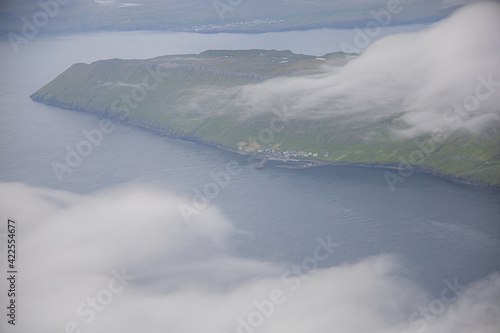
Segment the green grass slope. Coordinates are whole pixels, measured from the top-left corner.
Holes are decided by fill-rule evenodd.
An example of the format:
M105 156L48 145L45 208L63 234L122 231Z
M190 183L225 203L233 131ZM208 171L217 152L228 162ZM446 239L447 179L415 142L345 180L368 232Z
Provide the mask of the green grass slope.
M268 148L280 154L296 152L307 153L307 158L314 158L334 163L409 168L438 175L468 184L500 189L500 136L497 128L489 128L479 135L457 130L439 144L427 136L410 139L395 139L389 130L394 126L393 119L375 120L365 119L354 121L348 118L339 116L319 121L300 119L279 120L271 110L248 115L236 99L244 86L255 84L274 77L299 75L318 72L323 65L340 66L346 64L346 55L341 53L328 54L319 59L313 56L297 55L289 51L249 50L244 51L207 51L197 55L165 56L147 60L127 60L115 59L100 61L90 64L75 64L30 97L36 101L73 110L88 111L148 128L170 135L214 144L237 150L259 151Z

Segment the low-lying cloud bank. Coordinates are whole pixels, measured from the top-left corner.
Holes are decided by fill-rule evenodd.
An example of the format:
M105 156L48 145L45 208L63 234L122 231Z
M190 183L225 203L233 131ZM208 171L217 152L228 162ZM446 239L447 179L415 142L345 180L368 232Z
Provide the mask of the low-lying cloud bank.
M458 332L495 333L500 326L500 276L495 274L464 289L457 280L443 281L443 293L435 298L430 297L411 282L400 277L397 260L389 256L368 258L358 263L318 270L307 259L300 268L284 264L257 261L234 256L227 244L237 230L216 208L210 206L186 225L178 206L187 201L157 188L135 185L84 195L31 187L16 183L0 184L0 214L2 221L15 217L18 228L18 273L17 320L15 327L7 324L4 312L0 327L1 332L208 332L219 333L246 332L408 332ZM319 258L336 254L326 245L320 245L303 256ZM2 237L0 256L6 258L6 239ZM1 304L7 304L7 294L1 292ZM5 292L6 282L4 278L1 287ZM6 272L5 259L0 266Z
M438 128L453 130L462 127L475 132L481 131L485 125L498 124L500 119L500 40L497 35L500 30L500 2L487 1L462 7L450 17L439 22L420 32L400 34L387 37L372 44L357 58L342 68L325 68L324 73L302 77L280 78L245 87L235 102L239 107L255 114L271 109L282 109L283 104L287 105L289 118L322 119L341 116L363 121L383 119L396 119L396 123L405 124L404 129L396 131L401 135L411 137L429 133Z

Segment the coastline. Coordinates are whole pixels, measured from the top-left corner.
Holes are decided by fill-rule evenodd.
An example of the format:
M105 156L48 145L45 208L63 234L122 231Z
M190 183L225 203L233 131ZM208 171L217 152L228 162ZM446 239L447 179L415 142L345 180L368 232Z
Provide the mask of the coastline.
M402 171L407 172L409 171L394 164L379 164L361 163L339 162L333 162L316 159L308 159L294 160L290 159L287 161L305 162L314 163L314 165L296 168L297 167L275 166L278 168L299 171L322 167L352 167L374 169L379 169L396 172ZM492 186L481 183L470 181L454 175L444 174L422 168L419 166L414 166L413 174L429 175L441 179L460 185L479 190L483 190L500 191L500 186ZM239 151L235 149L229 148L216 143L208 142L202 139L196 138L188 138L174 135L164 134L169 137L190 141L221 150L244 156L255 156L256 159L264 159L284 162L285 160L267 157L266 155L253 154ZM152 129L131 123L126 123L150 130L157 133L154 129Z
M197 30L193 27L200 23L193 22L191 26L164 27L142 25L138 27L134 25L128 26L110 25L84 29L77 27L70 27L56 28L51 30L45 29L38 32L37 37L52 37L65 36L70 37L74 35L84 35L96 33L129 32L148 32L171 33L188 33L209 35L216 34L243 34L256 35L270 33L290 32L294 31L301 32L313 30L353 30L359 27L364 22L358 22L359 24L348 22L344 24L332 23L328 21L322 22L315 22L307 24L299 24L287 26L276 26L272 27L266 26L259 27L253 26L250 28L222 28L210 30ZM446 17L444 16L438 19L426 20L411 20L407 22L395 22L389 27L403 27L411 25L428 25L436 22ZM22 36L24 32L20 29L10 29L6 27L0 27L0 42L9 42L8 33L14 33Z
M44 99L36 98L33 93L29 98L35 101L50 106L70 111L94 114L100 117L110 119L124 125L129 125L150 131L154 133L172 138L188 141L204 145L210 147L244 156L253 156L257 159L286 162L284 159L270 157L263 154L243 152L233 148L227 147L217 142L212 141L208 141L198 137L178 135L167 132L163 128L151 126L147 124L136 121L126 120L122 120L117 117L111 117L98 110L93 111L75 108L65 105L58 105L59 103L48 104ZM291 167L275 166L279 168L298 171L327 166L336 167L340 166L345 167L354 167L378 169L401 172L400 171L408 172L408 169L398 167L397 162L384 164L360 163L326 161L319 159L288 159L287 161L312 163L313 165L305 167ZM412 174L419 174L430 175L460 185L479 190L483 190L500 191L500 186L490 185L471 181L455 175L449 174L444 174L416 165L412 167ZM256 169L263 169L265 165L261 167Z

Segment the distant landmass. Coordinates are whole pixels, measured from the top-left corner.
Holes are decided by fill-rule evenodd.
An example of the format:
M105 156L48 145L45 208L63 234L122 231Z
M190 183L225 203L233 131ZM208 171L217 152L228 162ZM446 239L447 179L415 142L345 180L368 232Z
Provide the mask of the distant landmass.
M202 33L229 32L257 33L275 31L333 28L341 29L364 28L368 21L383 20L383 25L403 25L435 22L447 16L463 3L447 3L431 0L427 0L416 3L377 1L360 2L321 0L312 1L290 0L193 0L189 1L171 0L136 0L132 2L113 0L49 0L45 1L23 0L5 0L0 3L0 39L6 38L17 43L24 43L40 33L66 33L70 32L152 30L202 32ZM389 6L397 8L391 16L387 11Z
M295 54L290 51L260 50L230 51L226 50L212 50L199 54L164 56L146 60L130 60L114 59L97 61L91 64L76 63L30 97L35 101L72 110L92 112L110 118L144 127L166 135L197 141L235 151L288 161L293 160L298 168L310 166L311 161L332 164L392 168L386 175L388 182L401 182L414 171L425 172L469 185L500 189L500 137L496 130L486 130L477 135L464 130L455 131L442 141L432 140L430 134L414 138L397 138L391 135L391 129L400 125L395 117L366 119L354 121L347 115L333 115L323 119L288 117L286 101L279 100L267 110L253 110L239 98L247 92L244 88L272 79L318 74L326 67L334 70L343 66L357 55L340 52L319 57Z

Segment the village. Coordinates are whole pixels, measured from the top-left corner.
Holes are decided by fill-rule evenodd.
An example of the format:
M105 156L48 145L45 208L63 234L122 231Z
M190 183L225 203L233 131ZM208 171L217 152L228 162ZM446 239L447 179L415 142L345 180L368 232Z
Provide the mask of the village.
M251 21L244 21L232 23L222 24L211 24L191 27L196 32L213 32L218 31L231 30L236 28L247 27L251 27L266 24L275 24L283 22L283 20L265 19L258 19Z
M281 144L269 144L267 148L262 148L259 144L255 143L248 145L244 142L238 142L237 145L239 150L246 153L257 153L260 155L265 155L266 158L272 159L283 160L287 160L293 158L315 158L321 155L316 152L309 152L290 150L283 151L278 149ZM329 157L330 153L326 152L321 156L325 158Z

